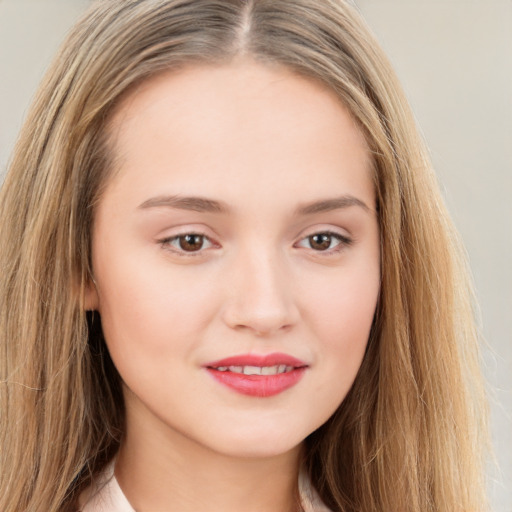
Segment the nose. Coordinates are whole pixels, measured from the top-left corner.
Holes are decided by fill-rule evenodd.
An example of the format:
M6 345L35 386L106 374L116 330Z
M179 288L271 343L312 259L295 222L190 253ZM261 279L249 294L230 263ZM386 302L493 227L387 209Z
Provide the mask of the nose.
M249 253L240 254L236 263L231 269L227 284L228 288L227 293L228 299L224 306L223 313L224 321L231 329L249 332L259 337L266 337L275 333L290 330L299 318L299 312L293 292L293 280L286 268L286 264L275 253L269 252Z

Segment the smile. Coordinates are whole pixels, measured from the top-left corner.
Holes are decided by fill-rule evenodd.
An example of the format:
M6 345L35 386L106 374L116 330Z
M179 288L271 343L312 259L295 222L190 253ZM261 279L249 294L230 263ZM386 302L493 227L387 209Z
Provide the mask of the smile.
M234 373L242 374L247 375L274 375L292 371L294 368L293 366L279 365L273 366L266 366L262 367L256 366L223 366L215 368L216 370L221 372L228 371Z
M288 355L275 353L270 355L262 356L251 354L231 357L205 365L205 370L219 383L240 394L261 398L274 396L292 387L299 382L308 366L306 363Z

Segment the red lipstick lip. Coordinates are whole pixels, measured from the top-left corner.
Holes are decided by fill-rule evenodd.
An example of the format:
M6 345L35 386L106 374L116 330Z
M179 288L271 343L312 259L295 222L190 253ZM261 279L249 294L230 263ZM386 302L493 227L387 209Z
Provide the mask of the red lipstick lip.
M272 353L267 355L249 354L236 355L226 358L205 364L204 367L213 369L215 368L229 366L271 366L282 365L291 366L295 368L301 368L309 366L306 363L296 358L284 353Z
M204 367L213 378L221 384L240 394L261 398L274 396L292 387L300 381L306 372L308 365L295 357L280 353L275 353L266 355L249 354L233 356L206 364ZM287 372L268 375L252 374L248 375L227 369L227 367L234 366L238 367L247 366L265 367L282 365L289 367Z

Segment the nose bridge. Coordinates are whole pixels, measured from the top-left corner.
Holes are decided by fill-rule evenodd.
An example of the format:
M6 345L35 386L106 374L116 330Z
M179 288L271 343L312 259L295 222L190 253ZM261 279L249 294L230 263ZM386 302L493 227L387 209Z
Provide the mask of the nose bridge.
M297 310L293 294L293 284L284 258L280 251L270 243L264 244L260 242L256 246L251 244L246 249L241 249L237 255L230 281L230 299L227 304L225 313L227 323L233 328L250 330L259 335L265 335L293 325L297 318Z

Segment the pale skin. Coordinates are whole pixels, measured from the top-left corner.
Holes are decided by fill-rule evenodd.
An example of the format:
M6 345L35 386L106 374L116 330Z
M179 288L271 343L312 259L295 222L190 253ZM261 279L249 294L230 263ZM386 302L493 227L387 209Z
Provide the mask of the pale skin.
M379 233L369 152L362 134L341 102L324 87L285 69L259 64L246 59L221 66L193 66L150 79L127 97L117 111L110 126L119 167L97 206L93 236L94 283L88 291L88 308L100 311L107 345L124 383L127 431L116 463L116 476L126 496L136 511L242 511L291 512L297 509L294 494L297 484L298 462L303 440L331 416L351 387L363 358L379 292L380 280ZM300 382L276 395L264 398L244 395L217 382L205 369L207 362L241 354L264 355L277 352L291 355L308 365Z

